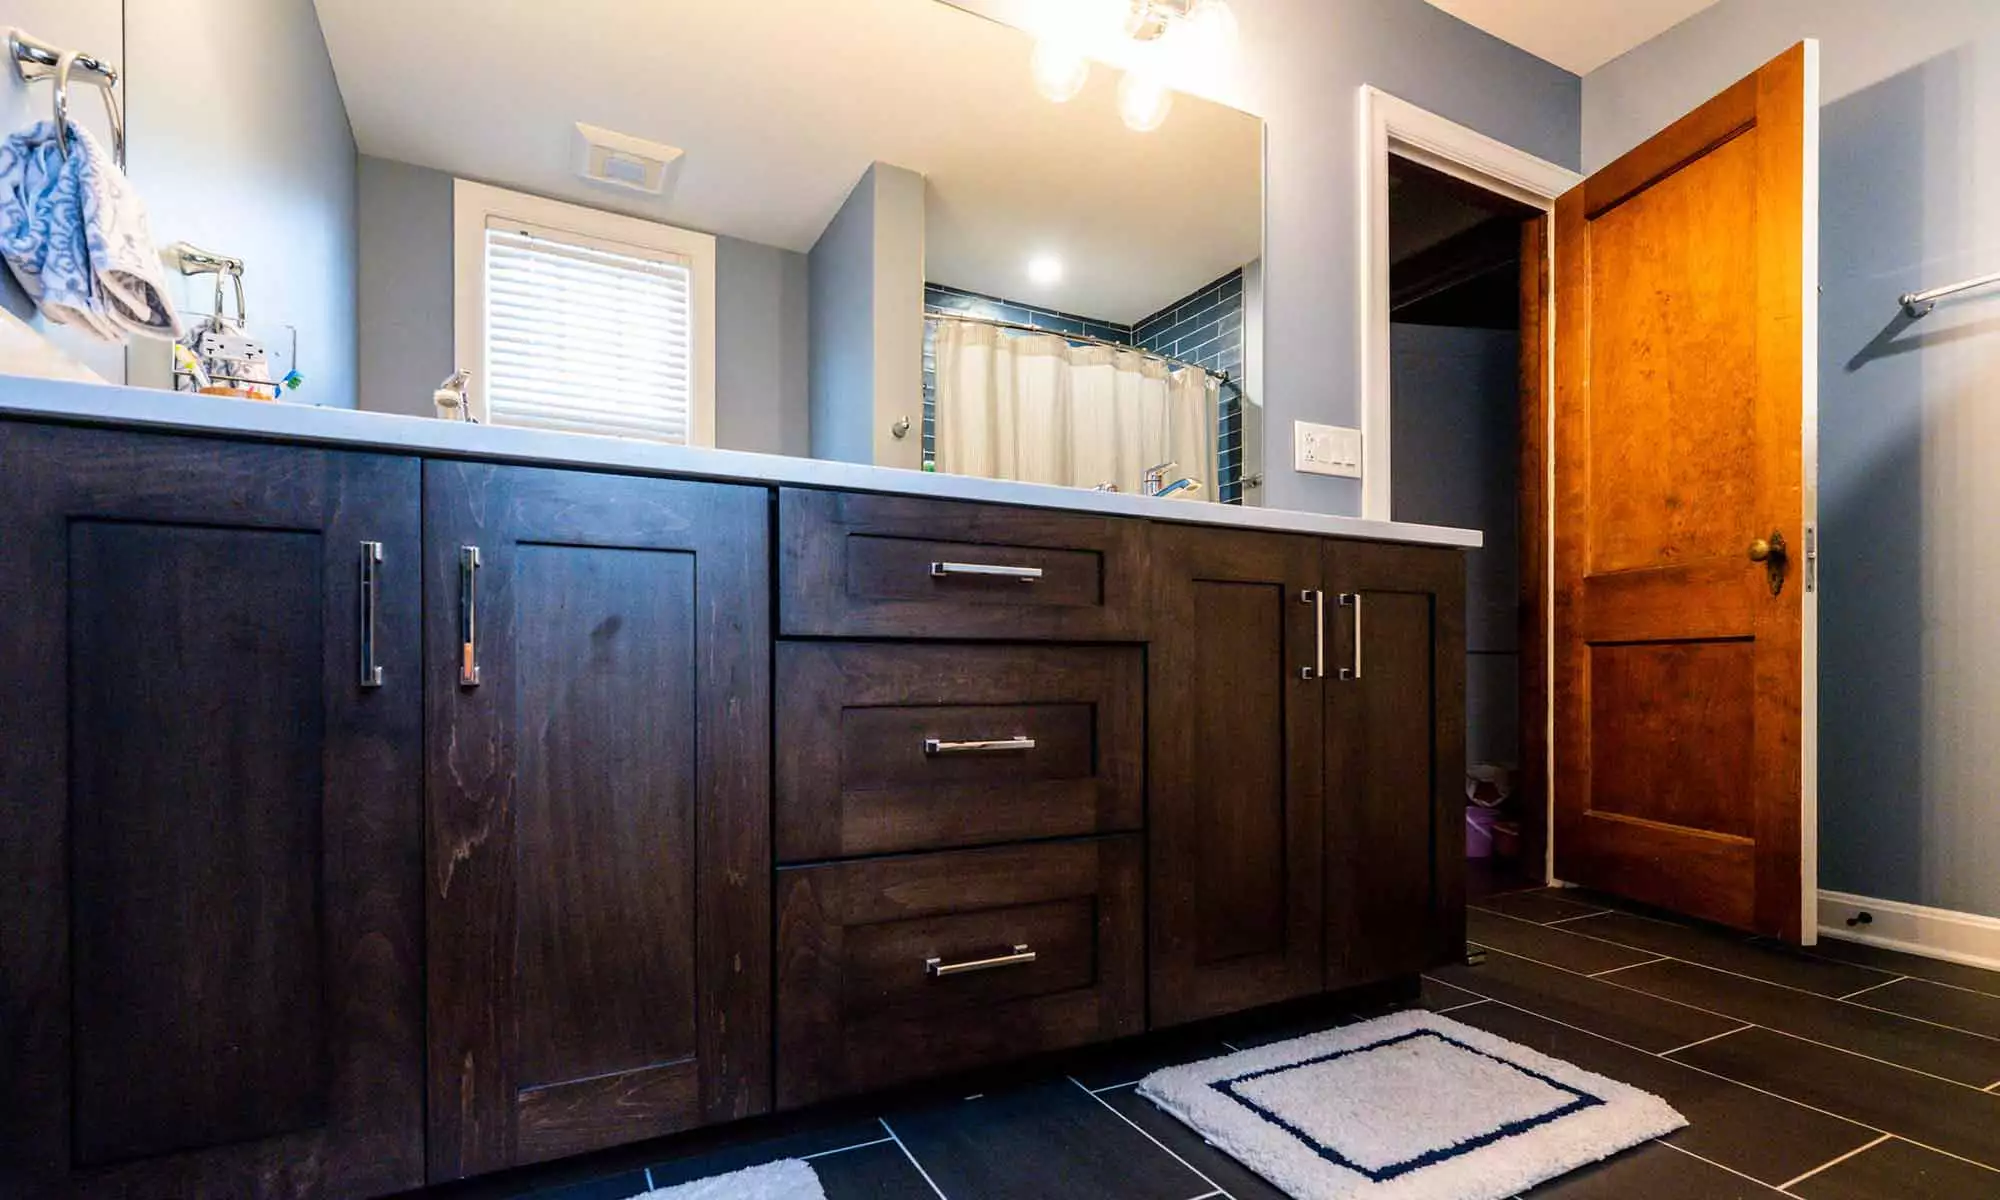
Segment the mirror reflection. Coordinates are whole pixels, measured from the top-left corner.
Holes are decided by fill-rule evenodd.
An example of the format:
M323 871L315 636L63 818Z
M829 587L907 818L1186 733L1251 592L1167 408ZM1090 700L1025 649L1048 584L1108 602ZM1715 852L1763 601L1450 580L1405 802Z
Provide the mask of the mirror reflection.
M284 0L255 28L153 30L109 0L8 0L43 45L128 55L68 80L78 162L116 170L104 94L124 98L120 68L155 80L129 104L130 157L118 179L145 222L146 261L85 265L82 280L120 280L153 316L123 323L60 309L33 263L9 260L5 369L237 396L1208 500L1256 503L1257 464L1244 458L1261 372L1262 125L1254 117L1158 86L1142 65L1113 69L1075 50L1105 22L1146 52L1197 54L1227 38L1228 9L1216 0L1090 0L1033 34L939 0L779 0L495 6L458 0ZM24 69L5 93L18 198L37 180L91 176L50 141L53 84ZM191 36L201 45L229 38L275 80L252 103L167 60Z

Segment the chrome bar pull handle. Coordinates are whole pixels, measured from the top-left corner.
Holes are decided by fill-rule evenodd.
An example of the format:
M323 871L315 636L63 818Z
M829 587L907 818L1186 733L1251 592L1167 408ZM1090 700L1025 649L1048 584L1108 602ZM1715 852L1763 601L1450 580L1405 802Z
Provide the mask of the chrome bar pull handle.
M1325 615L1324 592L1318 589L1308 589L1300 593L1301 602L1314 607L1315 637L1314 664L1300 669L1300 679L1307 681L1324 679L1326 675Z
M460 630L461 634L459 681L461 687L478 687L481 682L481 671L478 660L477 645L477 574L482 564L480 548L472 545L462 545L460 549L461 616Z
M933 561L931 565L930 575L935 578L945 578L957 576L1014 579L1028 584L1043 578L1044 572L1041 568L941 561Z
M1340 678L1344 681L1360 680L1362 676L1363 643L1362 622L1362 597L1360 593L1341 593L1338 597L1339 606L1353 609L1353 634L1351 666L1340 669Z
M926 958L924 965L927 975L933 978L942 978L1035 963L1038 954L1025 944L1016 944L1010 953L983 959L946 963L939 957Z
M377 662L377 631L381 581L381 568L384 558L384 547L380 541L362 541L361 546L360 581L361 611L359 686L364 689L377 689L383 686L384 670Z
M1021 752L1035 749L1037 744L1034 738L1018 735L1007 739L956 741L948 741L935 738L926 738L923 745L925 756L971 753L990 753Z

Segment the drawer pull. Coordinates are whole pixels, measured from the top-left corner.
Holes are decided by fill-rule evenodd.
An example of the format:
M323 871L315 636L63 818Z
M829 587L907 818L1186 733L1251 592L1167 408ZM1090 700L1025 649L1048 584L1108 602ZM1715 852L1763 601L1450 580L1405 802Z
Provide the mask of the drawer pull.
M1017 736L1012 738L993 740L947 741L935 738L927 738L924 742L924 752L926 756L969 753L997 753L1030 751L1036 748L1037 742L1033 737Z
M380 689L384 682L384 669L377 661L377 631L384 546L380 541L362 541L361 546L360 589L361 594L360 687L364 689Z
M951 963L945 963L941 958L933 957L925 959L925 970L930 977L942 978L996 969L1030 964L1036 961L1037 953L1024 944L1016 944L1010 953L990 958Z
M478 598L477 575L483 564L480 547L463 544L460 548L460 642L459 685L464 688L478 687L482 681L482 672L479 663L477 605Z
M1031 584L1045 575L1041 568L969 563L933 561L930 573L934 578L963 576L1012 579Z

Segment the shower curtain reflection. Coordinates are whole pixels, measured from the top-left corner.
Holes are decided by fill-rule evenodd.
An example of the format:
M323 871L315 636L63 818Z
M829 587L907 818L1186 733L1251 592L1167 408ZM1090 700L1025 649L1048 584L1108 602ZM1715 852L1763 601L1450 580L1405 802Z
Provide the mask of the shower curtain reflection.
M1156 356L1106 346L1073 344L1060 334L1020 334L975 321L936 319L936 466L940 472L1087 488L1113 482L1122 492L1139 492L1147 468L1177 461L1179 469L1168 477L1189 476L1203 484L1203 496L1215 496L1217 378L1198 368L1173 368Z

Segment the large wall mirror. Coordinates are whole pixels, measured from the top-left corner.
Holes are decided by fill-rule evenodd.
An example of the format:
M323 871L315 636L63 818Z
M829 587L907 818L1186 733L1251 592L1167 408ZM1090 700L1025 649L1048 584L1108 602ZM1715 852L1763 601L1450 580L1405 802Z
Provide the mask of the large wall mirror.
M228 211L291 204L289 179L265 192L210 187L197 243L245 262L251 330L295 353L309 384L286 399L432 417L442 383L459 373L467 410L488 421L1207 500L1257 503L1264 135L1259 119L1065 52L1061 46L941 0L605 0L499 5L470 0L272 0L320 36L353 140L353 370L311 369L342 347L289 297L321 284L277 249L232 244ZM141 89L127 96L135 136L134 186L148 194L148 162L200 163L217 134L193 111L147 113L162 100ZM1202 5L1191 0L1093 0L1086 6L1188 45ZM129 381L188 389L192 381L134 353ZM210 278L174 283L191 320L208 319ZM173 204L154 204L161 245L188 238Z

